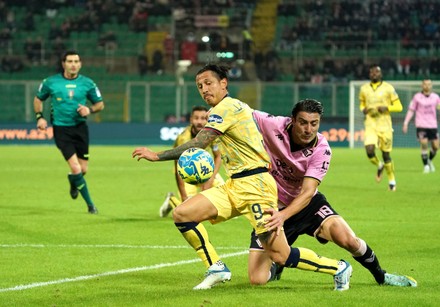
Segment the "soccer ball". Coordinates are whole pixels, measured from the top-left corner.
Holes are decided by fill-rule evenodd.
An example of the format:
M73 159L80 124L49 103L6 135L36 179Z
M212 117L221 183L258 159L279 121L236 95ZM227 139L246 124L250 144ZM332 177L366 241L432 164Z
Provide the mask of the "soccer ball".
M200 148L190 148L183 152L179 158L177 162L177 171L181 179L185 182L194 185L201 184L209 180L213 174L214 170L214 163L213 159L210 154L206 151Z

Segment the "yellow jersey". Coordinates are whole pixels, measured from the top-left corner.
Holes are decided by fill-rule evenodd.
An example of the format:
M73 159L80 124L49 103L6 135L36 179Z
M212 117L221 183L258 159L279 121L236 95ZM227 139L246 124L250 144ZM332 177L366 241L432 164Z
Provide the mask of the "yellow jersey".
M263 139L253 119L252 113L253 111L247 104L233 98L227 96L214 107L210 111L208 121L204 128L213 129L220 135L218 139L223 162L227 173L229 177L240 172L257 168L262 167L270 168L270 159L268 154L263 147Z
M359 93L360 109L362 111L366 108L371 110L366 114L365 125L373 125L377 131L383 131L392 130L392 124L390 112L401 112L403 108L398 95L392 85L384 81L377 83L367 83L362 86ZM377 107L381 106L387 107L389 110L382 113L377 112Z

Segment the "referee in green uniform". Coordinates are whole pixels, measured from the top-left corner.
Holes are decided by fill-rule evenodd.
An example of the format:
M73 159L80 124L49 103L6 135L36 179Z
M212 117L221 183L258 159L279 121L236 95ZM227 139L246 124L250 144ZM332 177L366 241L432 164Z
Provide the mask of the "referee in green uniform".
M89 78L79 74L82 64L78 52L74 51L67 51L62 58L63 73L51 76L43 80L39 87L33 103L37 122L37 128L41 130L47 129L47 121L43 115L43 102L50 97L51 105L50 121L53 126L54 138L56 145L63 155L69 166L70 170L68 177L70 185L70 194L73 199L77 199L79 192L87 204L89 214L97 214L98 211L91 198L84 176L88 170L89 147L89 133L86 118L89 114L100 112L104 107L103 99L99 90L95 83ZM86 105L88 99L90 102L89 106Z

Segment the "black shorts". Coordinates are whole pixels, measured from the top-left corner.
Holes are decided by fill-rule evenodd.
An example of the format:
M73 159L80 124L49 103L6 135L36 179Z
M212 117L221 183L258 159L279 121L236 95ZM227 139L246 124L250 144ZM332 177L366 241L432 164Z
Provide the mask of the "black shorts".
M302 211L286 220L283 227L290 247L300 235L305 234L313 236L324 220L331 216L339 215L333 209L326 199L324 195L318 192L311 200L309 204ZM250 248L253 249L263 249L254 231L252 230ZM324 244L328 242L327 240L317 237L319 242Z
M79 124L75 126L53 126L53 128L55 143L58 148L62 153L66 161L72 157L76 153L79 159L88 160L89 150L89 133L87 124L85 122Z
M426 138L430 141L436 140L439 139L438 129L432 128L416 128L416 132L417 138L420 142L421 139L426 139Z

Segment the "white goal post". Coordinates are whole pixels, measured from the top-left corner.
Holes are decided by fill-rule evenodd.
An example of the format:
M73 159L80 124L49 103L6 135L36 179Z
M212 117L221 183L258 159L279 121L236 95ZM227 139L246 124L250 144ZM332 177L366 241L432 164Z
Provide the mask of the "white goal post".
M419 147L416 137L414 123L414 115L410 124L407 135L402 133L402 125L410 102L416 92L421 91L422 79L419 80L403 81L383 80L393 85L393 86L398 94L403 106L403 111L398 113L391 113L393 125L394 133L393 147ZM357 80L349 82L349 148L363 147L364 125L364 116L359 107L359 91L361 86L366 83L371 82L368 80ZM433 84L433 92L440 93L440 81L432 80Z

